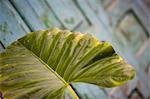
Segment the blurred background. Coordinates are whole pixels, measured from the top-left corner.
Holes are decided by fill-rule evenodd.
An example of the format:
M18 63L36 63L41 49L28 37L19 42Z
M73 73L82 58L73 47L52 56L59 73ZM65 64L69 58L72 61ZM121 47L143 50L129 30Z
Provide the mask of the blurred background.
M137 72L135 79L119 87L111 88L101 88L97 86L81 83L83 84L73 84L73 87L78 94L81 99L150 99L150 0L0 0L0 52L1 52L14 41L23 36L27 33L36 30L50 28L55 27L59 27L63 29L68 29L72 31L76 31L87 32L92 34L96 36L99 40L104 41L109 41L117 52L124 58L124 60L133 65Z

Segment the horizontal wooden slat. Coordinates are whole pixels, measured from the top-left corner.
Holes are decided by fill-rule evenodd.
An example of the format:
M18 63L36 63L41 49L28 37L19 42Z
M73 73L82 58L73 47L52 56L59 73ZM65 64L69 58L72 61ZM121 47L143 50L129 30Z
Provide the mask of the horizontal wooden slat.
M141 1L143 0L135 0L138 2L134 2L134 5L133 3L132 8L137 15L138 17L141 21L143 25L147 30L146 33L147 31L147 36L150 36L150 27L149 29L150 23L150 11L147 7L147 6L143 4L145 3Z
M26 0L27 3L28 1L29 7L30 5L32 9L29 9L34 11L33 15L34 14L36 14L38 18L38 21L42 21L42 22L46 27L47 28L57 27L61 27L61 25L54 15L52 11L47 5L44 1L45 0ZM32 25L33 24L34 25L32 22L32 21L30 21Z
M142 66L142 67L146 69L148 67L150 67L150 38L149 38L147 39L146 39L140 48L137 52L136 54L136 58L138 61Z
M103 89L98 86L90 84L82 83L75 83L74 85L73 83L73 88L75 88L77 93L78 93L81 99L99 99L99 98L103 99L107 99L108 98L104 92Z
M19 12L30 27L32 30L40 29L44 28L43 29L45 28L44 24L42 24L42 22L38 20L38 17L33 9L29 4L27 1L28 0L11 0L11 1Z
M86 0L87 3L88 1L89 6L91 9L95 14L100 22L102 22L102 23L106 28L105 27L106 31L110 31L110 26L111 28L108 16L106 12L103 7L103 5L102 5L104 1L106 2L107 1L107 2L112 0L106 0L102 1L104 0Z
M46 0L49 6L51 7L55 14L57 18L58 18L65 28L67 28L71 30L75 28L81 23L81 26L82 24L86 25L88 25L83 23L85 22L83 17L84 16L82 16L80 11L79 11L71 0Z
M19 15L13 7L8 0L0 0L0 39L4 46L6 47L11 43L17 39L23 36L23 34L24 36L26 32L29 32L29 30Z
M136 18L136 16L132 13L134 12L129 12L131 13L126 14L119 24L118 23L118 27L117 30L122 34L122 38L123 36L126 40L125 39L126 46L125 44L126 48L126 49L130 49L132 52L134 56L136 52L137 52L144 42L145 38L146 40L147 38L145 34L144 28L140 25L140 23ZM134 44L134 48L133 46Z
M42 7L40 6L39 6L38 2L35 2L34 1L34 0L33 1L33 2L27 0L11 0L11 1L14 5L20 14L24 19L29 26L34 32L34 30L45 29L46 27L46 26L43 21L44 20L48 27L49 25L50 27L50 23L47 22L48 18L47 16L49 15L46 15L47 14L46 11L48 11L49 9L44 12L41 12L44 10L42 9L37 9ZM42 14L44 15L44 13L46 14L45 15L43 18L42 20ZM38 8L35 8L36 4L36 3L38 4L37 7ZM44 19L45 18L45 21Z
M94 12L90 7L89 3L88 2L90 1L86 0L87 1L83 0L76 0L76 3L80 8L83 12L84 14L87 18L91 24L91 27L87 29L87 32L90 32L94 34L98 39L102 40L106 40L106 31L104 27L102 22L100 22L100 21Z
M111 21L111 24L113 28L116 28L116 26L121 19L124 14L129 10L131 9L131 5L133 4L133 0L114 0L114 2L110 2L112 3L105 9L108 14L109 18L109 21Z

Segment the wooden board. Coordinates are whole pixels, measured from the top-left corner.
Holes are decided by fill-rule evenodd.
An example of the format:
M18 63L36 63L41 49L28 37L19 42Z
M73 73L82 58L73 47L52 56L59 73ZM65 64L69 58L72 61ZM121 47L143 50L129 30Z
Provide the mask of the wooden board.
M88 5L90 8L95 14L95 17L96 15L98 19L104 26L105 30L110 32L110 23L109 18L106 12L103 7L103 2L106 1L111 1L109 0L103 0L105 1L101 0L87 0L85 1L89 4Z
M60 25L54 16L51 11L52 10L48 8L45 3L42 2L44 1L30 0L11 0L11 1L15 6L18 10L20 14L24 19L24 22L25 20L27 25L28 23L28 26L33 30L31 31L42 29L49 28L50 26L50 28L55 26L60 27Z
M122 37L124 37L126 40L123 42L127 44L123 46L125 46L125 49L129 49L129 47L134 55L136 54L134 53L138 53L137 52L143 44L145 39L147 38L145 34L145 32L138 20L136 18L134 14L132 13L134 12L129 12L131 13L128 13L124 16L118 25L117 30L121 33ZM134 48L133 46L134 44Z
M142 24L143 24L144 28L148 30L144 32L148 35L146 36L149 36L150 38L150 27L149 29L150 23L150 9L147 9L149 8L145 5L143 4L145 3L140 0L135 0L138 2L135 2L132 6L132 8L137 15L139 19L140 19Z
M89 32L93 33L94 37L95 36L100 40L106 40L106 31L103 25L98 18L91 8L89 6L91 5L88 4L88 0L84 1L86 0L77 0L76 3L80 8L81 12L82 10L84 14L88 20L91 25L91 27L87 29L87 32Z
M74 4L71 0L46 0L48 5L49 5L58 19L61 23L62 25L63 23L63 27L71 30L75 30L77 28L75 27L80 27L80 25L87 25L87 24L84 19L84 18L81 13Z
M99 99L99 98L103 99L107 99L108 98L106 94L103 90L103 89L98 86L92 84L80 83L77 83L73 84L73 89L74 87L79 96L79 98L84 99Z
M131 8L132 2L132 0L104 0L106 1L101 0L103 8L104 8L107 14L109 19L107 20L111 21L108 23L112 26L111 27L115 28L115 27L118 23L118 21L120 21L122 17L126 12L127 11Z
M29 32L29 30L21 18L13 7L9 2L8 0L1 0L0 3L0 14L1 12L0 17L0 40L6 48L10 43L11 43L17 39L23 36L23 34L24 36L26 32Z
M42 21L42 22L46 28L59 27L63 27L61 25L55 16L52 11L47 5L44 1L45 0L26 0L27 3L28 1L28 3L31 8L30 10L33 10L35 12L32 14L36 14L38 19L38 21ZM32 21L30 22L34 25Z

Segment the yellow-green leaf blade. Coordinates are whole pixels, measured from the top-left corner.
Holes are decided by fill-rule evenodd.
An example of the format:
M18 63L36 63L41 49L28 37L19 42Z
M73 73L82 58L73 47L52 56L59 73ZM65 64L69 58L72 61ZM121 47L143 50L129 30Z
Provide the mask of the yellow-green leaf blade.
M52 97L54 97L60 98L58 99L64 98L64 91L66 87L66 83L59 78L56 73L45 64L39 59L33 53L28 50L22 45L18 42L15 42L8 48L7 49L4 53L0 54L0 67L1 71L0 84L0 89L4 95L4 98L9 99L15 99L20 98L18 99L28 98L32 98L37 99L35 98L51 97L52 93L55 93L55 96ZM56 93L54 92L57 92L57 95ZM59 95L58 93L59 91Z
M74 77L72 77L72 82L84 82L98 85L104 87L113 87L118 86L124 83L129 80L133 79L135 75L135 71L130 65L126 63L116 54L110 57L106 58L105 58L101 60L94 62L94 63L87 66L78 71Z

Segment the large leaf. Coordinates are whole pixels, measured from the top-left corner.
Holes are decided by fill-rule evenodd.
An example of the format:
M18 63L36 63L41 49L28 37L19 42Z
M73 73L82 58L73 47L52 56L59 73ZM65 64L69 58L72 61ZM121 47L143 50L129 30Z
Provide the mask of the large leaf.
M0 54L0 67L1 71L0 78L0 91L2 91L6 99L13 99L17 98L22 99L26 99L30 98L37 99L45 98L50 99L58 99L65 98L65 90L67 90L73 98L79 98L69 84L76 82L82 82L94 84L103 87L114 87L120 85L133 78L135 74L134 69L128 64L123 61L115 52L111 46L108 42L100 42L92 36L88 34L74 33L64 30L60 30L56 28L49 30L42 30L30 33L26 36L16 41L7 48L6 51Z

